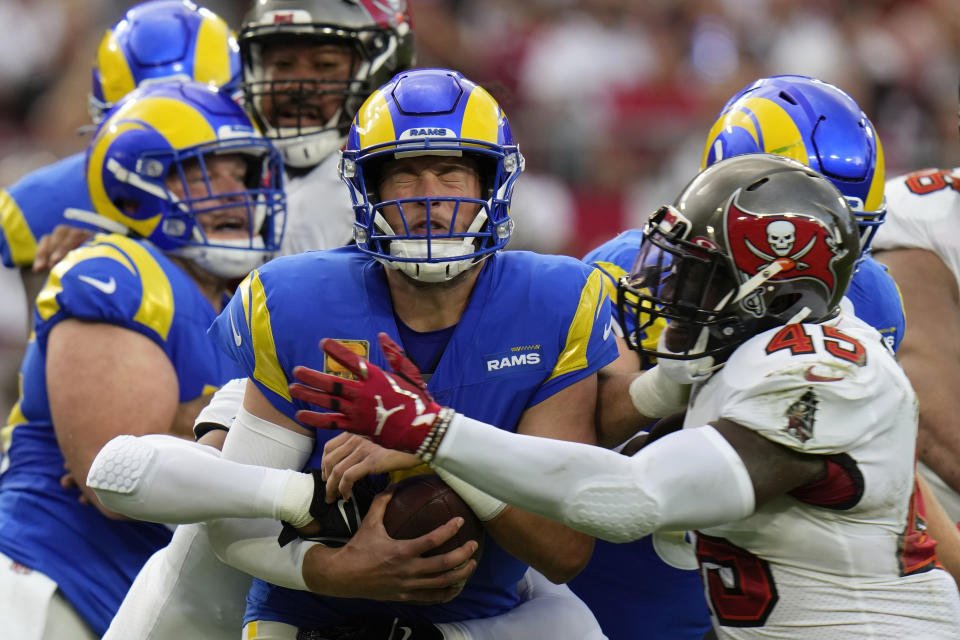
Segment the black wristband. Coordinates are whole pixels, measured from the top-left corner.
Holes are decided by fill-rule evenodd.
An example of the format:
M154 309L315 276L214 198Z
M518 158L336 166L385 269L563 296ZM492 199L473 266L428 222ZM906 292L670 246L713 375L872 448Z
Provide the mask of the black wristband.
M217 430L229 431L229 428L225 425L215 422L200 422L202 423L195 424L193 428L194 435L196 440L200 440L202 437L211 432Z

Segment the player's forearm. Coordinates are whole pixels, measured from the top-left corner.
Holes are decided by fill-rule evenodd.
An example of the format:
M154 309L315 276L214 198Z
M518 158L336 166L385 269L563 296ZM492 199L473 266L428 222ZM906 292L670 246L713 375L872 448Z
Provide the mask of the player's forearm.
M593 548L593 537L574 530L569 527L538 515L515 508L507 507L501 516L486 524L486 530L504 550L540 572L555 584L562 584L574 578L588 564Z
M711 426L669 434L631 457L587 445L512 434L459 415L453 421L432 462L486 492L517 507L562 523L582 532L614 542L623 542L639 538L659 528L683 529L714 525L748 516L755 506L750 476L736 452Z
M917 395L919 409L918 452L920 459L956 491L960 492L960 465L955 464L960 458L960 420L955 410L955 402L943 382L960 380L960 366L950 361L955 359L960 364L960 354L947 353L952 349L944 346L939 354L909 340L909 336L905 340L898 357Z
M937 541L936 553L938 559L960 588L960 534L955 523L950 518L929 488L923 477L917 475L917 485L923 499L927 531L931 538Z
M106 507L129 517L157 522L182 524L229 517L266 518L289 521L298 527L310 521L309 508L313 493L313 476L289 470L250 465L222 459L215 449L170 436L153 434L144 436L119 436L108 442L96 457L86 481Z
M667 378L658 366L640 373L606 373L598 376L597 432L599 445L609 448L616 447L658 418L685 410L689 393L689 385L680 385Z
M264 519L245 519L227 518L206 523L212 549L221 561L247 574L282 587L299 590L309 590L303 574L304 560L310 550L320 544L298 538L282 548L276 542L282 526L278 521Z
M640 414L630 400L628 389L636 374L616 374L614 375L600 375L598 379L597 430L598 443L605 448L613 448L625 441L655 419L641 414Z
M942 422L936 422L937 417L922 413L920 423L920 430L918 436L918 450L919 458L955 491L960 492L960 465L956 464L960 457L960 425L949 424L955 416L945 416L946 425ZM957 431L949 431L948 427L954 427Z

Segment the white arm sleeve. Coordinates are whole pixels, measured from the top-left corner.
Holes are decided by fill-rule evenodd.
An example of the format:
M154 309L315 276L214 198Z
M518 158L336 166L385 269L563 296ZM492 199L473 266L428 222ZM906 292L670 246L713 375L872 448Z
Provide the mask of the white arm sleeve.
M750 475L733 447L711 425L683 430L666 435L629 458L594 446L510 433L457 414L430 464L442 467L481 490L516 507L533 512L599 538L615 542L633 541L661 528L681 530L702 528L740 519L753 512L755 501Z
M219 425L225 429L229 429L242 406L242 402L245 390L246 382L245 378L230 380L216 391L210 401L199 413L194 423L195 435L198 426L205 424Z
M532 568L527 570L518 586L518 591L523 599L515 608L498 616L447 623L437 625L444 634L445 640L499 640L505 638L549 638L559 640L607 640L597 620L585 603L581 600L565 585L554 584Z
M152 434L141 436L120 435L108 442L94 459L86 481L106 507L132 518L157 522L183 524L227 517L261 517L289 521L298 527L310 521L309 509L314 487L312 476L289 470L250 465L222 459L217 449L167 435Z
M297 539L281 549L276 541L282 525L274 519L248 519L226 518L208 522L207 528L212 548L221 561L251 575L279 586L302 590L307 590L302 574L303 556L316 543ZM222 458L245 464L250 464L279 469L302 469L313 450L315 439L254 416L241 408L224 444Z

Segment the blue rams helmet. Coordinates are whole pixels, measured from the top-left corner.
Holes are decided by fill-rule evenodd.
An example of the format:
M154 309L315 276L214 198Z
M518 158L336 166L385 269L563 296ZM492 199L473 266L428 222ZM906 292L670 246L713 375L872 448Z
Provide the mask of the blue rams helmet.
M401 73L370 96L361 107L350 130L340 164L340 175L349 187L356 216L355 238L359 247L388 266L424 282L437 282L451 279L506 245L514 227L508 213L515 183L525 165L514 139L506 117L493 96L458 72L444 69L422 69ZM380 171L387 160L424 155L470 157L477 165L482 191L480 198L452 197L425 197L383 201L378 194ZM449 231L434 232L430 223L431 206L440 201L453 202L454 212ZM427 222L424 233L412 233L404 208L414 202L426 208ZM466 231L456 233L454 223L458 213L478 211ZM382 214L387 207L398 208L403 228L393 229Z
M187 0L149 0L128 9L120 20L107 30L99 44L93 64L89 110L93 123L99 123L103 116L118 100L144 83L168 80L193 81L207 83L231 92L239 88L241 70L239 47L234 34L225 21L214 13Z
M277 151L261 136L245 112L229 96L205 84L165 82L136 89L108 112L87 149L86 176L92 203L99 214L128 228L133 236L147 239L162 251L190 259L201 268L220 277L241 277L279 248L285 220L282 161ZM227 194L213 188L218 178L207 170L213 158L227 155L242 160L241 175L235 179L240 188ZM207 214L215 229L205 229L200 216ZM226 234L230 239L216 239Z
M724 158L747 153L764 152L785 156L804 163L828 178L846 198L858 221L861 239L861 256L868 252L873 236L886 215L884 195L884 158L880 141L872 124L854 100L845 92L831 84L805 76L783 75L758 80L738 93L728 101L710 130L704 151L701 168L705 168Z

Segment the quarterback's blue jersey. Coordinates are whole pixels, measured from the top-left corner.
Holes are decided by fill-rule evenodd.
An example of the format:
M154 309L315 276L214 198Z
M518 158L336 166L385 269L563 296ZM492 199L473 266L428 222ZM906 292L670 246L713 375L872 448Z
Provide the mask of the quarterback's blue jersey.
M93 212L85 176L85 153L78 153L45 167L33 171L5 190L0 191L0 258L6 267L26 267L33 263L39 239L52 232L57 225L68 222L72 226L97 230L94 226L74 220L66 221L63 212L69 207Z
M52 423L45 380L46 344L51 329L61 320L73 318L121 326L146 336L163 349L177 373L181 403L209 393L239 374L236 365L213 344L206 332L217 313L187 274L152 246L118 235L100 235L67 255L52 271L37 299L34 334L21 367L21 398L13 409L3 433L6 468L0 476L0 550L14 560L53 579L68 600L98 635L104 633L137 572L150 555L169 541L171 533L165 525L107 519L96 508L79 502L80 490L61 488L59 481L65 468Z
M901 296L897 285L884 266L868 255L861 262L850 283L846 296L853 305L856 316L873 327L882 335L884 340L893 351L897 351L904 334L905 318Z
M610 305L598 272L573 259L518 251L496 254L485 261L469 301L427 385L437 402L479 420L513 432L525 410L598 370L616 358L616 343L610 336ZM340 374L343 370L317 347L322 338L338 339L380 367L388 367L376 339L382 330L399 344L400 340L383 266L353 247L280 257L250 275L210 330L217 343L230 352L272 404L288 417L309 405L291 398L287 388L294 366L301 365ZM519 602L516 586L527 567L487 538L478 568L460 595L449 603L426 607L324 597L279 588L256 580L248 598L247 621L272 620L317 629L371 612L421 617L438 622L493 616L509 610ZM318 468L324 442L338 433L317 431L317 445L308 465Z
M593 611L610 640L641 638L652 640L700 640L711 625L698 572L674 568L659 558L652 542L652 537L625 544L613 544L598 540L591 561L568 585ZM868 256L861 263L847 292L858 317L876 328L892 348L898 347L903 334L904 316L899 291L884 267ZM643 238L641 230L629 230L594 249L583 260L603 271L612 300L616 303L616 282L632 269ZM640 338L646 346L654 347L663 326L653 326ZM627 315L625 332L633 331L635 318Z

